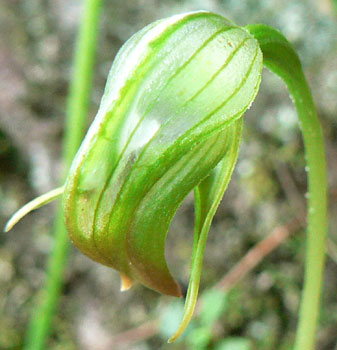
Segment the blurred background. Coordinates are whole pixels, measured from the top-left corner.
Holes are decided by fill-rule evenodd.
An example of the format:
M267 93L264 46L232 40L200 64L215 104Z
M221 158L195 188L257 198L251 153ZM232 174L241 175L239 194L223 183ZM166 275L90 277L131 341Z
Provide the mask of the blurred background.
M160 295L139 285L124 293L120 293L118 273L91 261L72 247L65 279L64 291L47 348L53 350L60 349L113 350L178 349L250 350L291 349L294 339L299 301L303 278L306 176L302 142L295 111L284 85L268 71L264 71L260 92L247 114L240 156L232 181L215 217L210 233L204 261L200 298L202 303L190 327L181 340L171 345L165 343L179 323L184 301ZM0 227L4 226L11 214L29 200L57 186L62 169L61 148L67 91L71 70L73 49L82 9L82 1L56 0L1 0L0 5ZM337 344L337 38L337 3L331 0L166 0L106 0L102 17L90 117L91 121L97 110L111 63L120 46L135 32L156 19L187 11L203 9L220 13L240 25L261 22L279 28L295 46L300 56L316 102L326 141L329 174L330 226L325 284L317 350L337 350ZM40 289L44 282L46 262L53 242L52 231L55 204L51 204L29 215L8 234L0 234L0 350L21 349L30 314L41 297ZM193 230L193 196L189 196L178 212L171 226L167 246L167 256L172 272L186 291L188 282Z

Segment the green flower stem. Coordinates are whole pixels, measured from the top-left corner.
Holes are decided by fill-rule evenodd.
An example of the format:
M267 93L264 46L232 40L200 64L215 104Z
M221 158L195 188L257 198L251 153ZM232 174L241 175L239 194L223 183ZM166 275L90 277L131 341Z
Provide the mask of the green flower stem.
M308 202L306 254L304 285L299 316L299 321L294 350L313 350L315 346L315 338L320 306L320 302L323 282L323 275L325 260L325 252L327 225L327 179L324 143L320 124L310 90L302 70L300 62L290 43L276 30L264 25L252 25L246 27L259 42L264 56L264 65L283 79L287 86L292 97L298 113L304 141L308 176Z
M298 327L295 345L295 350L309 350L314 349L315 343L315 337L318 318L323 280L323 274L325 262L326 250L327 216L327 181L325 157L325 152L321 128L317 116L316 111L309 88L304 76L299 80L286 82L290 92L293 97L301 122L305 148L308 174L308 204L306 254L304 285L300 310Z
M87 123L88 106L89 106L93 72L97 42L99 18L102 0L86 0L84 6L84 13L76 48L74 60L74 70L69 95L66 119L64 147L64 153L63 155L66 172L68 170L82 140ZM26 337L24 350L37 350L44 349L46 341L51 330L51 322L54 314L57 307L62 287L63 275L67 260L69 246L67 233L65 229L63 215L60 207L58 213L55 223L55 237L54 246L49 259L45 286L40 296L42 301L36 308L33 313Z

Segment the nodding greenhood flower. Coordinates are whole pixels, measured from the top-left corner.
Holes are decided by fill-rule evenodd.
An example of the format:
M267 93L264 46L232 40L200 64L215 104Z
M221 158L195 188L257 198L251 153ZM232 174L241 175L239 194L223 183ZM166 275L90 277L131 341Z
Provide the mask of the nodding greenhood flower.
M285 80L294 97L301 117L299 97L310 100L310 94L301 92L306 85L297 56L291 46L278 31L263 25L240 27L219 15L203 11L178 15L152 23L131 37L120 50L112 66L99 110L73 162L64 186L31 202L13 216L8 225L7 230L29 211L63 194L63 203L66 226L72 241L82 252L94 260L119 271L122 278L122 290L128 289L135 280L163 294L181 297L181 290L168 269L165 257L165 244L167 232L172 218L186 196L194 189L196 213L191 277L182 324L172 340L176 339L186 327L192 315L198 291L203 256L210 224L231 177L238 155L241 137L243 114L250 106L258 91L263 63ZM311 110L311 120L316 117Z

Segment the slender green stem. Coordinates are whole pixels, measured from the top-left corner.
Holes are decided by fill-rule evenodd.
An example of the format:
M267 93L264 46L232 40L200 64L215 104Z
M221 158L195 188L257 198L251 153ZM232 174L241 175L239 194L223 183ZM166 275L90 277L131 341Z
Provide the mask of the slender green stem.
M323 275L326 251L327 213L327 179L324 144L322 132L310 90L302 70L300 62L291 44L284 38L282 34L274 29L264 25L252 25L246 27L259 42L264 56L264 64L272 71L283 79L287 86L292 97L298 113L303 137L306 157L308 177L308 204L306 253L304 286L300 308L298 327L294 350L313 350L315 346L315 338L318 320L323 281Z
M326 250L327 216L327 181L324 146L322 133L310 91L304 76L299 80L292 83L287 83L290 92L293 97L301 122L305 148L308 174L308 204L306 254L304 285L299 316L299 321L295 345L295 350L310 350L315 348L315 338L319 312L323 281L323 275L325 262Z
M81 142L87 121L88 108L90 97L98 31L99 18L102 0L86 0L84 6L84 13L77 43L74 60L74 70L69 93L65 130L64 151L63 157L66 171L68 169ZM68 237L64 225L62 211L60 206L55 223L55 236L54 245L49 259L45 286L41 293L41 302L34 310L28 330L24 348L27 350L37 350L44 349L46 341L51 330L51 321L57 307L62 287L63 275L67 261L68 251Z

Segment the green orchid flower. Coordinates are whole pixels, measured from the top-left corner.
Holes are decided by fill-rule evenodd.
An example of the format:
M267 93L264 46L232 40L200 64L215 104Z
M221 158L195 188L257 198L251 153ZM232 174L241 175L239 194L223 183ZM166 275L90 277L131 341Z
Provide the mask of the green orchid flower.
M195 228L190 280L182 322L177 331L169 341L177 339L187 326L193 314L198 292L203 258L208 233L212 219L227 187L237 161L242 132L243 114L250 107L259 89L263 64L282 78L288 86L298 112L302 127L309 171L308 235L306 277L301 313L300 329L310 330L305 338L300 331L296 342L298 349L309 349L313 347L324 260L324 243L326 228L326 181L325 158L321 132L311 95L298 58L290 43L277 30L264 25L238 26L218 14L203 11L178 15L152 23L131 37L120 50L112 66L99 110L73 162L64 186L33 200L15 214L6 226L7 231L23 216L32 210L62 195L65 221L71 240L85 254L93 260L119 271L122 279L122 290L127 290L135 280L160 293L173 296L181 296L181 289L169 271L165 257L165 244L168 228L175 213L187 195L193 190L195 195Z

